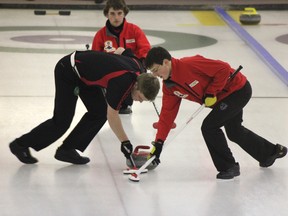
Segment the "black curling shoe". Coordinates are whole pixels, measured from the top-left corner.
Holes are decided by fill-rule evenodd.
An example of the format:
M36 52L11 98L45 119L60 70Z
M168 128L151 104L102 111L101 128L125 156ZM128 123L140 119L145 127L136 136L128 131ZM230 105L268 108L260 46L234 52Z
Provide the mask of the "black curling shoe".
M232 178L236 177L240 175L240 168L239 163L237 163L232 167L230 168L225 171L222 171L217 174L216 178L221 180L225 180L234 179Z
M24 147L19 145L19 143L15 140L9 144L10 151L23 163L28 164L33 164L38 162L38 160L32 156L28 147Z
M61 161L70 163L75 164L86 164L91 161L90 160L88 157L83 157L74 149L69 149L69 150L58 148L54 157L58 160Z
M262 162L259 163L260 167L268 167L272 165L273 165L273 164L277 158L281 158L285 156L287 153L287 149L286 147L279 144L276 144L275 149L275 153L266 159L266 161Z
M132 112L132 110L130 106L129 106L125 108L120 108L119 113L120 114L131 114Z

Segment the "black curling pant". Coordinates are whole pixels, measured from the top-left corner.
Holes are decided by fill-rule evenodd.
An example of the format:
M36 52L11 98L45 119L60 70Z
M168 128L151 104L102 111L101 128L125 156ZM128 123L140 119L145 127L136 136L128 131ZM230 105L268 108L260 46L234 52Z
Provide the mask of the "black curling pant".
M45 121L26 134L25 134L16 140L21 146L30 147L38 151L48 146L60 138L69 128L74 116L78 97L75 89L79 88L79 96L87 109L87 111L76 126L64 141L62 146L68 149L77 149L81 151L84 151L94 137L106 122L107 118L107 104L101 89L96 86L87 86L83 83L79 79L72 69L70 61L70 54L60 60L55 67L55 96L53 117Z
M232 141L236 143L245 151L255 159L260 162L265 161L274 151L275 145L246 128L242 125L243 107L247 104L250 99L252 94L252 90L249 82L247 82L243 88L235 92L224 99L216 105L204 120L201 128L203 136L211 156L214 164L218 171L224 171L226 170L235 164L235 160L226 140L225 136L221 128L224 126L227 137Z

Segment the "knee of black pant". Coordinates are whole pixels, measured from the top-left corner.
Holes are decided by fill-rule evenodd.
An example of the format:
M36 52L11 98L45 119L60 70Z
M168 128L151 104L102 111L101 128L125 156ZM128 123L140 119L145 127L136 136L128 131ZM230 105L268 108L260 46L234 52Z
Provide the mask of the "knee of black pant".
M209 123L208 122L204 120L202 123L201 128L202 135L205 137L206 133L207 135L211 129Z
M206 142L206 144L208 139L210 144L211 142L216 137L217 137L222 139L223 133L220 127L216 124L213 124L216 122L210 121L210 120L206 118L203 122L201 126L201 128L202 134Z
M61 121L63 122L56 123L56 127L57 127L59 131L63 131L65 133L69 128L71 124L71 122L69 121Z
M71 121L64 121L62 120L58 121L54 119L53 118L54 125L56 130L58 131L59 135L63 135L69 128L71 123Z
M93 115L91 119L92 121L97 122L101 124L104 124L107 120L107 115L100 116L94 115Z
M106 113L103 114L102 112L101 115L99 114L94 113L90 112L88 112L82 117L85 118L90 121L94 121L101 122L105 123L107 119L107 117Z
M239 134L241 134L240 131L242 129L236 128L225 128L226 134L229 140L233 142L238 143L242 137L243 136Z

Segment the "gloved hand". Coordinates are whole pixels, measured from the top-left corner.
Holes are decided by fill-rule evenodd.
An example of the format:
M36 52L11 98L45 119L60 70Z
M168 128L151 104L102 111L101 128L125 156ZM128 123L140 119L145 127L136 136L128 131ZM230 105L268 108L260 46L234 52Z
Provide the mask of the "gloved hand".
M214 105L217 101L217 97L213 95L209 94L206 94L204 97L203 101L206 107L210 107Z
M127 159L130 159L130 155L131 155L133 151L133 147L129 140L121 142L121 151Z
M149 157L148 155L148 159L155 155L156 156L154 160L153 159L152 164L157 165L160 163L160 154L161 154L164 142L162 140L158 140L155 142L153 141L152 143L153 147L151 151Z

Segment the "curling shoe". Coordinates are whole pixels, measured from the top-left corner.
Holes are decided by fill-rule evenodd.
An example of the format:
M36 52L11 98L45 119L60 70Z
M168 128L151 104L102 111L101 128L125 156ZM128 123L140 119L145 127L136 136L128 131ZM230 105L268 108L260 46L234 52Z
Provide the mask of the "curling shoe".
M216 178L222 180L229 180L240 175L240 168L239 163L235 163L235 165L225 171L222 171L217 174Z
M276 144L275 149L275 151L273 155L269 156L266 160L267 161L261 162L259 163L260 167L268 167L272 165L273 165L273 164L277 158L281 158L285 156L287 153L287 149L286 147L279 144Z
M24 147L19 145L19 143L15 140L9 144L10 151L23 163L28 164L33 164L38 162L38 160L32 156L28 147Z
M132 110L130 106L129 106L125 108L120 108L119 113L120 114L131 114L132 112Z
M63 149L59 147L56 152L55 156L54 156L57 160L74 164L78 164L78 165L82 164L86 164L91 161L90 160L88 157L83 157L74 149L68 149L70 150Z

